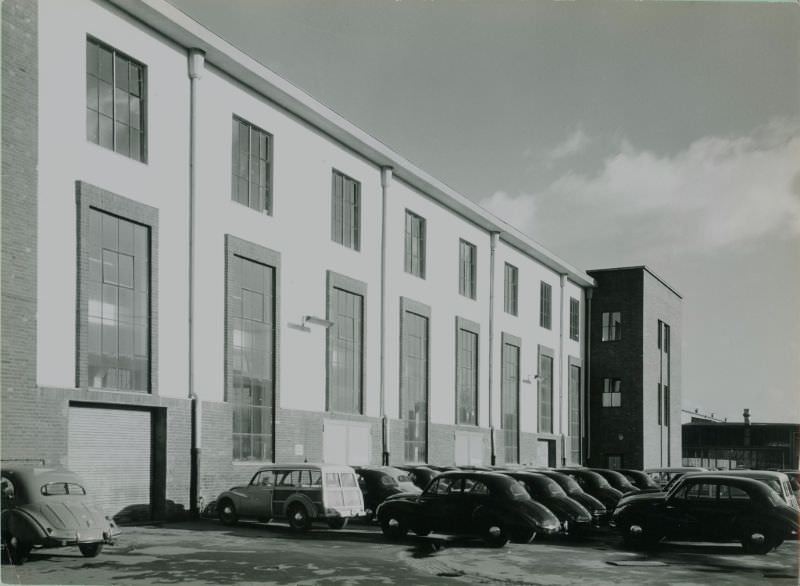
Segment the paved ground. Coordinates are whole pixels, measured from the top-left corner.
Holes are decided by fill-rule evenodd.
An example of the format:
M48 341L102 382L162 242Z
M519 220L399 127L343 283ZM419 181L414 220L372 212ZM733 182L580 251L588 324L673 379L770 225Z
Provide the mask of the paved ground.
M398 544L385 541L376 528L355 525L340 532L318 528L306 535L297 536L281 525L246 524L233 528L205 522L127 528L116 546L108 547L97 559L82 558L76 548L37 550L23 566L2 565L3 584L104 584L125 585L166 584L288 584L313 585L336 584L527 584L564 586L606 584L618 586L661 585L706 586L718 584L729 586L760 584L798 585L798 543L788 543L766 556L744 555L736 545L664 544L657 552L645 555L622 550L615 535L600 536L580 543L553 541L509 546L498 550L483 547L480 542L435 538L410 538Z

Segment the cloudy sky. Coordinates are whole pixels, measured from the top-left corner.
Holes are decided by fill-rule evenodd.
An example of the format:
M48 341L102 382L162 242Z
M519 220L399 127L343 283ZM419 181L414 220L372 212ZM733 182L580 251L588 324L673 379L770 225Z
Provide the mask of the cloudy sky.
M587 269L646 264L684 295L683 405L737 420L748 406L756 421L800 421L800 33L800 8L796 3L566 2L503 0L169 0L192 17L441 180L513 224L575 266Z

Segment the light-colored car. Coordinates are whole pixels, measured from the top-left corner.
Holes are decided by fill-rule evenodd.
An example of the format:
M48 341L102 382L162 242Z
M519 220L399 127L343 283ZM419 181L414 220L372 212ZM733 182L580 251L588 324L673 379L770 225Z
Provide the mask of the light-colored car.
M760 481L768 486L788 505L796 510L800 510L800 506L796 498L788 476L783 472L760 470L719 470L712 474L738 477L745 477ZM695 473L687 473L692 476L699 476L705 473Z
M0 473L0 483L2 491L2 532L4 557L16 564L22 563L34 547L77 546L85 557L94 557L101 553L104 543L110 543L121 532L114 522L88 495L83 482L75 473L65 469L6 467Z
M663 488L664 488L673 480L688 472L706 471L706 469L701 467L663 467L661 468L650 468L643 470L646 474Z
M302 463L298 464L272 464L263 467L255 473L248 485L235 487L219 495L216 502L217 515L224 524L234 524L240 519L267 521L273 519L286 519L294 530L303 531L310 529L313 521L326 521L331 528L342 528L349 518L365 515L363 499L353 467L338 465Z

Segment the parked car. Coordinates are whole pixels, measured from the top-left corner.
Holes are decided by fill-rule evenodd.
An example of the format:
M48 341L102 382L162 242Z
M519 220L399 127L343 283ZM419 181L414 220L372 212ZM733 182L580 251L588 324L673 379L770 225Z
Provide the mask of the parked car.
M625 476L639 491L654 491L661 490L661 485L654 480L650 475L641 470L629 469L619 469L617 471Z
M299 464L272 464L263 467L255 473L248 485L235 487L218 495L216 511L223 524L234 524L240 519L252 519L266 522L272 519L287 519L291 528L297 531L306 531L310 529L313 521L325 521L332 528L342 528L348 519L365 514L362 494L357 482L354 470L348 466L303 463Z
M372 519L379 504L383 502L389 496L402 493L415 494L422 493L421 489L414 484L406 471L397 468L385 466L365 466L356 468L357 480L362 493L366 515L368 519Z
M601 501L608 511L613 511L617 503L622 496L622 492L612 487L606 479L598 473L591 470L579 468L565 468L557 470L574 478L583 490Z
M398 495L385 501L378 507L377 516L385 536L394 540L405 535L409 529L420 535L425 535L432 531L454 534L468 534L480 536L492 547L502 547L510 539L522 542L530 541L537 533L554 534L559 531L560 525L557 518L544 506L534 501L517 481L503 474L492 472L453 471L443 473L434 479L422 494L415 496Z
M584 535L592 525L593 518L591 513L582 505L568 496L556 481L543 474L533 472L509 471L504 473L519 481L524 487L533 500L547 507L558 519L561 524L563 533L571 537Z
M96 557L102 550L104 544L109 543L121 532L114 521L102 511L87 492L80 477L67 469L8 467L0 471L0 482L2 486L2 530L4 558L16 564L22 563L34 547L77 546L84 557Z
M786 538L797 538L798 524L797 511L789 506L771 489L760 481L745 477L708 473L700 475L684 475L676 483L674 490L668 494L661 492L632 495L613 512L612 522L628 545L654 545L663 538L687 540L716 541L739 540L746 552L764 554L776 547Z
M440 472L424 465L402 465L397 468L407 471L409 477L416 486L423 490L427 487L431 480L440 474Z
M663 488L666 488L670 481L681 476L687 472L702 471L706 471L706 469L701 467L663 467L661 468L648 468L643 471L651 477L651 478Z
M636 491L637 487L633 484L620 472L615 470L599 468L591 468L590 470L596 472L605 478L612 487L624 494Z
M604 506L602 502L582 489L575 479L570 476L554 470L536 469L535 472L545 475L558 483L568 496L582 505L591 513L594 525L601 525L607 522L610 511Z
M778 471L785 473L788 477L793 491L795 495L796 500L800 500L800 470L782 469Z
M800 510L800 507L791 486L789 477L784 473L775 471L757 470L724 470L726 471L708 472L699 472L687 473L687 475L695 476L706 474L722 474L732 476L738 476L750 478L763 482L778 494L780 498L793 508Z

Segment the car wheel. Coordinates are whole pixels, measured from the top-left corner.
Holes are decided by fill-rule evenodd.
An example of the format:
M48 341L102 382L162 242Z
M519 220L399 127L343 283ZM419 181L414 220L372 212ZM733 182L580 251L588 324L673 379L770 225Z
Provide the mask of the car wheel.
M515 543L529 543L535 538L536 534L536 530L532 528L518 528L511 532L511 541Z
M414 533L418 536L423 537L429 535L431 532L431 528L426 525L420 525L418 526L413 528Z
M305 507L300 504L293 504L288 511L288 518L290 527L294 530L300 532L308 531L311 527L311 520Z
M226 525L234 525L238 522L238 518L235 506L230 499L226 499L220 503L218 510L219 520Z
M92 558L96 557L100 554L103 549L103 542L98 542L96 543L91 543L79 544L78 546L81 553L84 557Z
M505 546L509 539L508 533L503 524L498 521L489 521L484 528L483 533L483 540L491 547L497 547L497 548Z
M742 536L741 541L743 547L746 553L761 555L765 555L770 551L775 548L779 541L765 529L757 526L754 526L747 529Z
M622 533L623 541L625 545L632 548L653 547L664 537L655 532L652 528L648 528L642 520L635 520L622 528Z
M14 565L22 565L32 549L32 544L23 541L13 535L8 535L4 541L7 559Z
M390 539L399 539L405 536L408 530L406 523L401 518L396 515L391 514L387 514L380 517L380 523L383 535Z
M328 526L332 529L341 529L345 527L347 523L347 519L339 517L335 517L337 518L332 518L328 519Z

